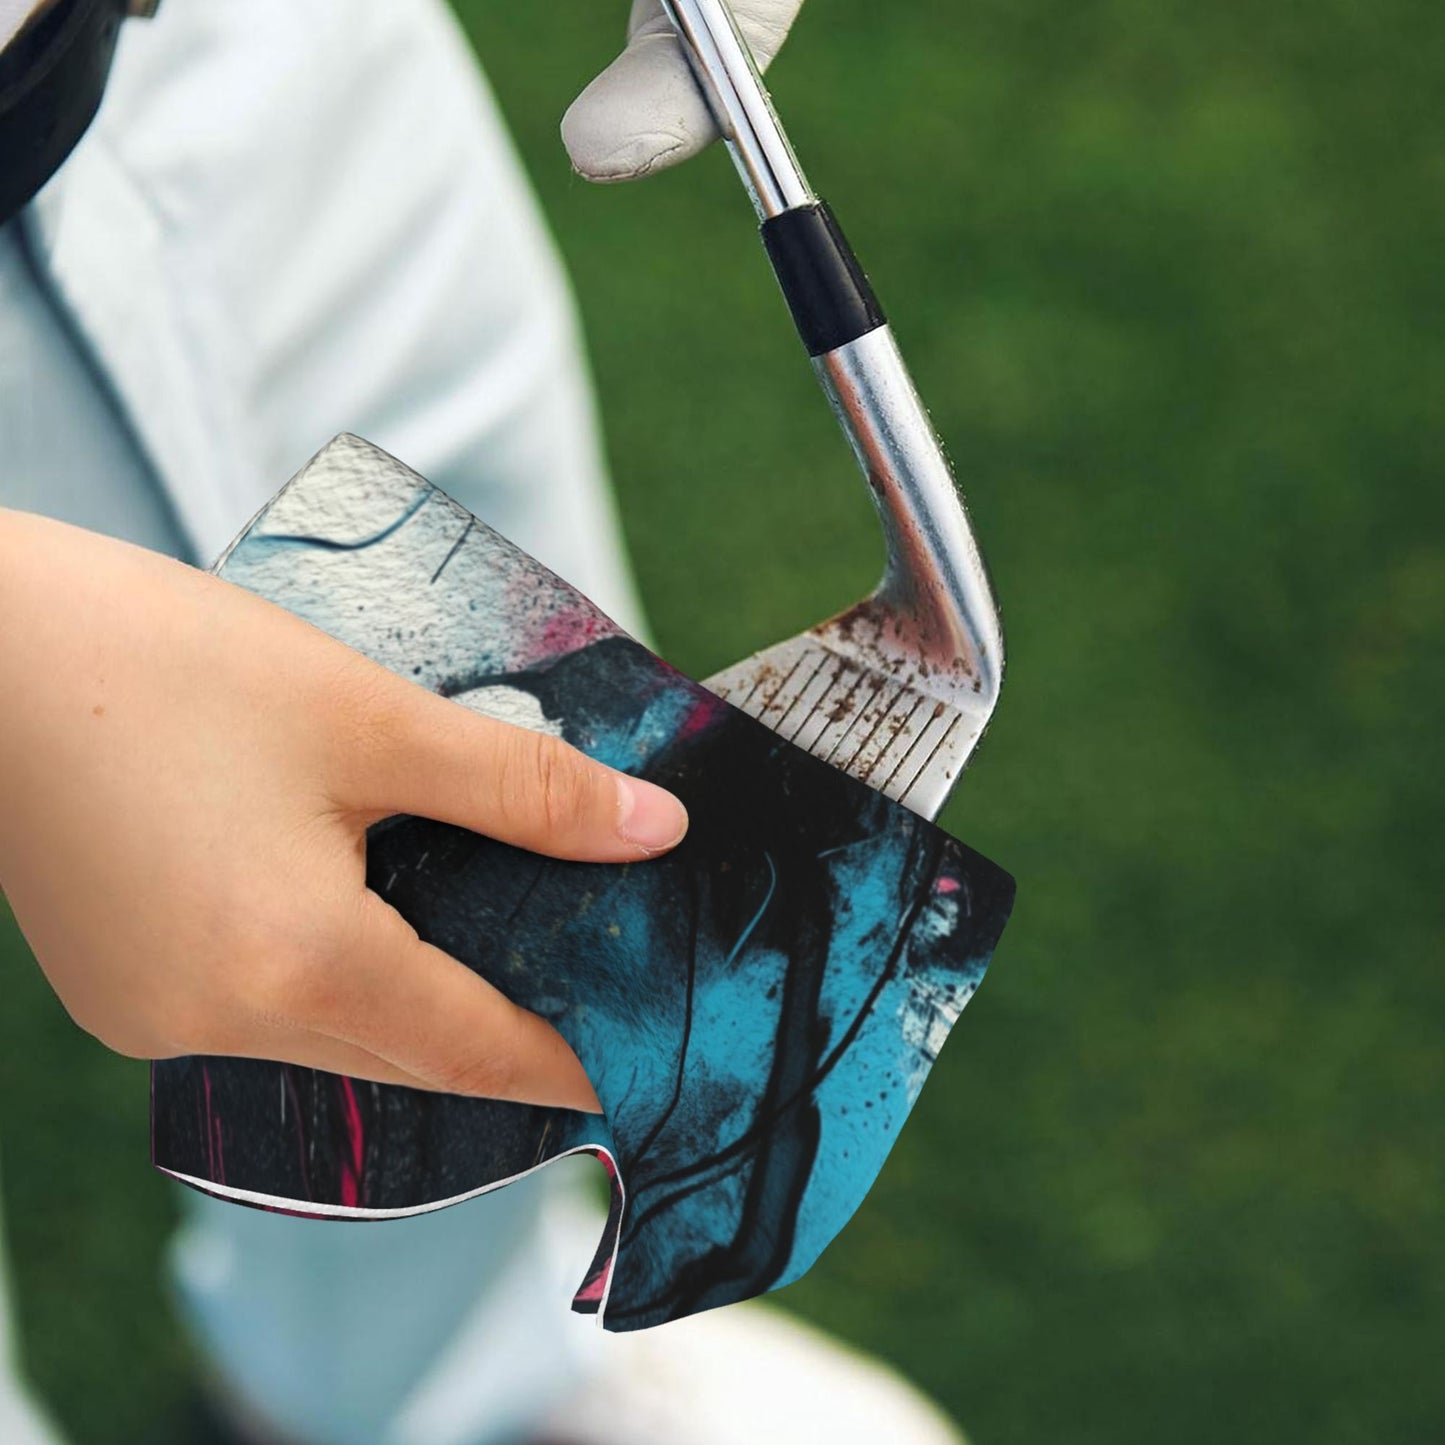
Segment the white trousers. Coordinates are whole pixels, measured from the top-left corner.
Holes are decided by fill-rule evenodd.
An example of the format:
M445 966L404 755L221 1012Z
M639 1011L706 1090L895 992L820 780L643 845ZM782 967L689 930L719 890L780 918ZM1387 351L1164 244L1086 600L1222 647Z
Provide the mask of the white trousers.
M565 281L497 113L437 0L253 0L245 5L173 0L153 23L127 26L111 90L95 128L27 214L0 231L0 505L36 510L205 564L273 490L336 430L351 429L390 449L579 586L627 627L640 625L602 468L587 379ZM253 1212L187 1194L170 1264L180 1308L227 1396L280 1432L323 1445L469 1445L510 1439L580 1381L598 1344L593 1326L566 1309L591 1252L574 1190L545 1177L430 1217L384 1224L330 1225ZM45 1427L25 1406L0 1332L0 1440L30 1443Z

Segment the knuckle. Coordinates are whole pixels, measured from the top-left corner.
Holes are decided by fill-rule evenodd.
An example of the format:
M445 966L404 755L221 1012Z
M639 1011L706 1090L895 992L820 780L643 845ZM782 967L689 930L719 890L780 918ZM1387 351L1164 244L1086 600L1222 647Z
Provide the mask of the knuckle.
M327 757L343 785L364 789L368 780L387 771L411 744L414 724L412 700L396 678L382 670L347 664L330 695L337 700L327 704L327 715L332 719Z
M245 960L244 1000L251 1014L268 1022L309 1027L330 1015L338 1005L340 994L340 950L334 942L321 933L298 932L292 936L258 941Z
M112 1051L128 1058L151 1060L192 1055L223 1055L241 1051L229 1027L226 1014L207 1006L202 998L187 996L171 1000L164 1013L141 1022L133 1020L119 1026L94 1027L77 1016L76 1021Z
M273 960L258 970L251 983L251 1001L254 1012L268 1023L309 1027L325 1015L330 984L327 970L320 959L298 952L283 959Z
M357 745L372 757L389 758L408 742L411 730L411 711L405 704L411 701L394 688L378 680L367 678L357 685L357 697L353 705L351 723Z
M531 820L543 827L548 839L568 842L585 828L590 818L593 793L589 772L575 751L550 736L529 734L529 760L522 772Z
M487 1098L504 1099L512 1097L517 1079L516 1067L509 1055L502 1051L488 1051L448 1061L440 1067L438 1082L446 1092Z
M216 1013L202 1006L199 1000L176 1001L165 1023L164 1032L168 1052L176 1054L217 1054L227 1052L226 1030L218 1021ZM130 1049L120 1048L120 1052L130 1053Z

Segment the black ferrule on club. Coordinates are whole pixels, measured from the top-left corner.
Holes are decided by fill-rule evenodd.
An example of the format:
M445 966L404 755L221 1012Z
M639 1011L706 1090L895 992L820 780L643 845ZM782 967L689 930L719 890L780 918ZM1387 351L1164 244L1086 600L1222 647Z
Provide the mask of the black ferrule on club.
M820 202L787 210L762 222L761 235L800 335L811 357L821 356L859 339L886 323L884 313L861 266L826 203Z

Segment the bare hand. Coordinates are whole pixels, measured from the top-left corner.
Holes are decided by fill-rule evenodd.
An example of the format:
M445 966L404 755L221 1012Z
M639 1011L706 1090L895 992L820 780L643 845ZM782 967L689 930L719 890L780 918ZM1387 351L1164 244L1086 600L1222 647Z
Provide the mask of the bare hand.
M577 1059L553 1028L426 943L365 884L365 828L394 812L424 815L556 857L604 862L641 859L677 845L686 830L686 812L669 793L599 765L558 740L487 719L410 684L278 608L226 583L157 555L30 515L0 511L0 883L54 990L78 1024L115 1050L138 1058L200 1053L266 1058L415 1087L595 1110L596 1098Z

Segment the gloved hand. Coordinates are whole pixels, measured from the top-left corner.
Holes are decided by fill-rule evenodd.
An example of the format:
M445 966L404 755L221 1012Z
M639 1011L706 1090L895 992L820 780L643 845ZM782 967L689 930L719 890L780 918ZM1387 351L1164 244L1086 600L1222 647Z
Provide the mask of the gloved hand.
M719 137L717 128L659 0L633 0L627 49L573 103L562 122L562 137L576 171L586 179L603 183L630 180L673 166L697 154ZM732 0L733 12L761 70L766 69L782 45L804 0Z

